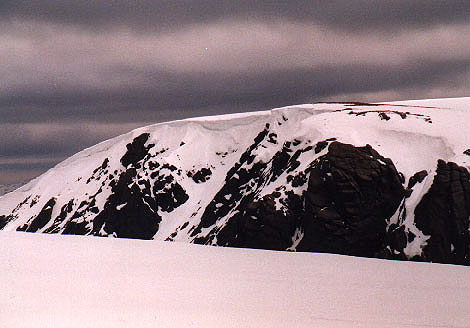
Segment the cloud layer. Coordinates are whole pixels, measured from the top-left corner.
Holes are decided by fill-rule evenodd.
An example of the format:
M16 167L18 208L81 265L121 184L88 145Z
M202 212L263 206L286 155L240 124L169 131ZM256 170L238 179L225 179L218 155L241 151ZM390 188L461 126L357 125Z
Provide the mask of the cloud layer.
M0 19L31 19L68 25L75 25L92 29L105 28L113 28L118 25L139 30L159 30L179 28L189 25L216 21L252 19L287 20L294 20L302 22L316 22L329 27L349 30L377 29L386 30L393 28L424 27L463 22L467 22L470 5L466 0L447 1L437 0L414 0L410 1L394 0L331 0L327 1L317 0L270 1L230 0L184 0L162 1L144 0L136 2L124 0L102 1L68 0L46 0L26 1L4 0L0 6Z
M415 98L467 96L470 85L470 3L466 1L293 1L278 3L270 1L120 1L52 1L41 0L33 2L3 1L0 5L0 184L17 167L25 176L26 168L32 167L30 176L85 147L138 126L155 122L192 116L264 109L275 106L335 99L341 100L382 101ZM49 162L42 159L36 162L31 158L50 158Z

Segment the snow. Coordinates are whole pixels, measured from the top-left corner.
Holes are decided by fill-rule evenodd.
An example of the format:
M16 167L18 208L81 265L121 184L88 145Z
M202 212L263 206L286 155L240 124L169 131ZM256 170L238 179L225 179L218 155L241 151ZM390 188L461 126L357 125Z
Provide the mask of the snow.
M414 220L414 212L419 202L422 198L430 189L435 175L435 171L427 175L422 182L416 184L413 188L413 192L406 202L406 206L405 206L407 215L403 223L406 229L414 234L415 238L410 242L409 241L404 249L404 253L410 258L416 255L421 255L423 249L426 245L427 241L430 237L423 234L416 226Z
M128 204L126 203L122 204L121 204L116 207L116 210L120 210L126 206Z
M468 327L470 320L470 271L468 267L423 263L399 262L334 255L224 248L178 243L7 232L0 232L0 240L0 322L2 327L255 327L312 327L371 328L434 327L459 328Z
M470 98L415 100L369 106L362 104L332 103L305 104L274 109L267 111L195 118L152 125L140 128L82 151L71 157L16 191L0 196L0 215L14 215L18 218L8 223L4 230L13 231L37 215L52 197L57 198L52 215L56 217L62 208L73 199L73 209L59 227L64 226L82 202L89 203L94 194L97 209L102 210L111 192L106 176L97 174L97 179L88 180L107 157L109 161L109 173L117 171L118 175L125 169L119 161L126 151L126 145L142 133L151 133L147 144L156 144L149 152L162 164L174 165L179 171L160 169L161 173L171 176L185 191L189 197L188 201L171 212L157 213L163 218L154 239L165 240L187 222L188 229L171 239L178 241L191 241L188 230L199 223L204 210L225 183L226 174L237 162L244 151L252 144L255 137L269 124L269 133L275 133L277 144L264 140L252 153L257 155L257 161L269 162L276 153L282 149L284 142L298 140L299 144L291 146L293 152L329 138L359 146L369 144L383 156L391 158L398 171L404 174L406 182L416 172L426 170L429 174L425 182L416 186L411 196L406 202L408 216L404 220L407 230L418 236L407 249L408 254L418 254L426 241L426 237L415 226L413 220L413 210L428 189L434 175L438 159L455 162L470 169L470 157L462 153L470 147L467 125L470 120ZM306 184L294 188L287 181L287 177L302 171L314 160L326 153L325 149L316 155L313 151L302 152L299 157L300 166L292 172L285 172L258 191L257 199L279 190L301 194L306 188ZM212 173L209 180L203 183L196 183L185 173L210 167ZM82 218L90 223L97 214L89 212ZM276 209L283 209L282 196L275 199ZM378 116L379 112L386 112L390 119L384 121ZM139 176L146 175L146 166L138 171ZM28 201L16 211L13 210L29 196ZM47 230L54 223L50 222L40 230ZM398 220L399 211L389 222ZM404 120L397 111L408 114Z

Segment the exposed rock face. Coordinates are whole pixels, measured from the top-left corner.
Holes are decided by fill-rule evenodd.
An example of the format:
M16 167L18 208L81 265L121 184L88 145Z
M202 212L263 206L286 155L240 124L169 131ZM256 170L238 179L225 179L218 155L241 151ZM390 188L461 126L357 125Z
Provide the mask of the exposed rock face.
M135 164L144 158L147 154L149 149L155 145L150 145L146 147L145 145L150 135L149 133L144 133L133 139L133 142L127 145L127 151L125 155L121 158L121 162L123 166L127 167L131 164Z
M209 168L203 168L195 172L193 171L189 171L187 174L188 176L192 178L194 182L198 183L202 183L207 181L209 180L212 173L211 169Z
M90 234L100 236L112 235L125 238L151 239L158 230L162 218L160 213L172 211L187 201L188 197L185 191L175 179L181 173L173 166L166 163L162 164L152 160L149 151L154 145L145 145L150 135L146 132L135 138L126 146L127 151L120 160L125 170L110 172L108 157L95 169L90 177L86 180L86 184L93 182L100 182L100 187L95 194L90 195L78 204L72 199L60 208L60 213L55 217L51 216L56 205L56 199L52 198L46 203L38 215L29 219L25 224L16 229L20 231L35 232L49 225L43 232L82 235ZM100 210L97 202L104 188L111 188L111 193ZM7 218L0 217L0 225L4 225L8 222ZM27 205L28 197L19 207ZM34 205L37 200L33 199L30 206Z
M447 163L439 159L436 174L431 187L427 194L425 194L415 210L415 218L416 226L425 234L430 236L427 246L424 249L423 260L435 262L462 264L470 265L470 251L469 247L470 243L469 229L470 207L470 174L464 167L460 167L456 164L451 162Z
M413 188L417 183L421 183L428 175L428 172L425 170L423 170L416 173L412 176L409 179L407 187L405 191L405 196L406 198L410 197L413 192Z
M184 121L152 126L120 137L117 142L109 141L83 151L55 168L32 184L0 199L0 229L36 232L88 235L191 242L212 245L284 250L324 252L391 259L429 261L470 265L470 178L465 133L444 135L440 124L432 124L430 114L437 115L439 111L396 105L349 103L344 105L323 104L276 110L266 114L225 119ZM392 160L382 156L375 149L390 155L406 176L397 171ZM460 164L439 161L436 169L437 158L450 158ZM452 115L439 114L437 122Z
M17 231L35 232L44 227L51 219L52 212L56 202L56 198L51 198L44 206L43 208L37 216L28 224L23 225L23 226L18 228Z
M240 159L228 172L225 179L225 183L206 208L203 214L199 225L193 231L191 236L195 236L202 231L203 228L208 228L214 225L220 219L229 214L231 210L238 201L239 207L244 208L246 205L253 197L252 193L254 189L262 183L262 177L261 173L266 167L266 163L258 162L254 162L256 157L253 153L260 143L268 137L269 129L269 125L266 125L265 129L260 132L255 138L253 142L241 156ZM198 243L207 243L215 237L215 232L211 235L204 238L199 237L194 241ZM246 169L249 165L250 169Z
M2 216L4 215L0 216L0 229L2 229L7 223L8 222L6 216Z
M404 196L404 190L398 173L391 160L384 158L369 146L357 148L351 145L334 142L329 146L329 152L314 163L313 168L310 174L308 187L305 197L305 215L303 219L304 235L297 249L303 251L310 251L329 252L361 256L377 256L378 252L384 247L387 220L394 214Z
M92 233L96 235L109 234L114 234L118 237L128 238L151 239L158 230L161 218L158 211L170 212L187 201L188 196L184 190L174 179L172 172L177 171L176 167L151 161L147 151L155 145L144 146L150 136L147 132L133 139L132 143L127 145L128 152L121 158L121 163L128 169L121 173L117 182L112 184L112 193L105 203L104 208L94 219ZM149 168L145 177L139 177L137 170L145 165Z
M412 189L417 183L421 183L428 174L426 170L422 170L414 174L409 180L408 184L407 189Z
M391 160L384 158L369 146L363 147L355 147L351 145L334 142L329 145L328 152L310 164L306 170L289 179L293 183L298 180L309 184L302 196L289 192L283 204L283 210L276 209L276 192L256 200L253 194L240 193L240 186L260 185L259 178L274 173L278 176L296 161L288 152L276 154L272 167L268 169L266 164L256 162L250 167L254 170L237 175L236 183L227 183L215 199L213 207L206 211L207 224L199 229L211 227L220 217L227 216L233 207L225 195L230 195L237 200L236 210L221 229L213 228L205 238L196 238L195 243L211 243L214 239L218 245L281 250L285 250L293 246L296 232L300 232L304 235L296 249L300 251L310 251L327 252L364 256L376 256L385 248L387 221L398 208L404 196L404 190L400 176ZM327 146L329 142L323 142L315 148L309 147L301 151L320 151ZM202 230L196 230L194 236Z
M277 250L285 250L292 246L292 238L300 221L303 208L300 197L294 194L290 194L287 200L290 210L286 213L276 210L274 199L275 196L271 195L266 196L261 200L248 203L246 208L234 215L224 228L217 235L217 244L226 246L250 248Z
M137 185L132 183L132 179L136 171L129 170L121 175L118 182L113 188L113 193L107 201L102 212L93 220L93 233L99 236L101 229L108 234L116 234L117 237L146 239L150 239L157 232L161 217L156 213L156 209L148 206L145 202L146 199L151 199L150 195L140 190ZM155 205L154 201L150 204Z
M269 161L259 160L256 155L256 150L270 144L277 144L277 135L269 132L270 127L267 123L264 130L259 133L245 152L241 155L240 159L228 172L225 179L225 183L206 208L199 224L192 232L191 236L196 237L193 242L204 244L213 244L226 246L284 250L292 245L292 237L299 223L303 207L300 195L296 195L291 191L282 190L283 197L282 202L283 210L276 209L275 203L280 202L281 190L259 198L259 194L265 185L278 179L281 175L286 174L286 183L295 188L307 183L306 172L296 170L300 164L298 158L305 152L314 151L312 146L302 144L299 140L285 142L280 150L275 153ZM223 220L227 221L221 228L215 224ZM205 234L201 233L204 228L210 228L209 233ZM324 147L329 144L325 140ZM287 187L281 185L281 189Z
M358 147L338 142L333 137L311 145L295 140L287 141L268 161L257 158L258 150L277 143L277 136L267 124L227 173L224 184L205 208L198 225L190 227L188 222L178 228L167 240L172 240L187 227L194 243L277 250L295 249L299 251L309 251L406 260L405 247L417 237L403 223L406 213L405 207L416 186L429 176L425 169L411 176L405 189L403 175L398 172L391 160L382 156L370 146ZM148 145L149 134L141 134L126 146L127 151L120 160L125 169L111 171L108 157L94 171L85 183L100 183L102 188L79 204L73 199L54 212L56 198L49 199L38 214L16 229L22 231L55 233L105 236L110 235L127 238L152 239L158 231L165 212L171 212L186 202L190 198L178 181L178 176L185 174L175 166L157 161L149 151L154 145ZM470 173L463 167L439 160L432 185L416 207L414 214L416 227L429 238L420 255L414 255L413 260L450 263L470 265L470 241L469 228L470 206ZM213 173L209 167L203 167L198 170L186 171L186 176L199 185L208 181ZM264 196L259 196L265 186L283 175L285 183ZM97 202L101 189L111 187L111 193L100 209ZM302 167L298 158L310 151L316 159ZM26 198L18 207L36 205L40 196ZM0 229L15 218L16 209L10 216L0 216ZM390 219L396 213L400 213L396 223L391 224ZM301 194L285 187L300 188Z

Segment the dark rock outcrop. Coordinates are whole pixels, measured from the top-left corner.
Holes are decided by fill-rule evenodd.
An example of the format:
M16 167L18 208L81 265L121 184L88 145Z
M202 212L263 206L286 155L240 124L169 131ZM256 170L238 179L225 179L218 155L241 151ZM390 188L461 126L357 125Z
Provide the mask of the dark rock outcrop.
M396 210L404 196L404 191L399 174L390 159L384 158L368 145L364 147L355 147L351 145L334 142L329 147L328 153L316 161L310 174L308 187L305 197L305 213L302 224L305 234L296 250L301 251L331 252L335 253L369 257L376 256L385 247L384 243L387 225L386 220L390 218Z
M245 171L242 164L219 192L214 200L207 208L201 221L204 225L192 232L195 236L204 228L208 228L223 217L228 217L227 223L219 228L214 227L208 235L195 237L194 242L203 244L212 243L215 239L217 245L281 250L285 250L293 246L296 231L302 231L303 237L297 247L297 251L308 251L327 252L365 256L378 256L386 246L386 233L387 221L399 207L404 197L404 190L401 177L390 160L381 156L371 146L357 147L337 142L329 143L328 152L307 166L306 170L287 176L287 182L297 186L308 183L307 189L301 196L289 191L282 192L285 197L280 200L281 192L276 191L260 199L255 199L257 187L264 183L263 179L272 181L284 172L291 172L292 167L297 167L296 161L300 153L306 151L318 152L318 147L307 147L294 152L289 150L290 143L286 144L282 151L276 153L270 163L250 162L250 171ZM276 202L282 202L282 209L276 206ZM253 186L250 190L245 186Z
M118 181L112 187L112 193L106 202L102 211L97 215L93 221L93 234L97 235L101 235L103 231L108 234L114 234L118 237L144 239L151 239L158 230L161 217L157 211L170 212L187 201L188 196L183 188L176 182L171 174L163 173L158 168L172 172L177 169L168 165L150 165L155 169L150 176L153 181L153 188L148 180L141 178L137 178L137 171L132 167L121 173Z
M412 189L416 184L417 183L421 183L428 174L426 170L423 170L416 173L411 177L410 177L407 188L410 189Z
M0 229L3 229L6 225L8 223L7 218L6 216L2 215L0 217Z
M470 265L470 251L469 247L470 243L469 229L470 207L470 173L464 168L452 162L447 163L439 159L433 183L429 191L425 194L415 210L415 222L417 227L426 235L430 236L426 246L423 251L423 260L427 261Z
M120 172L115 169L113 173L109 173L109 161L107 157L100 166L95 169L89 181L95 180L101 184L95 194L89 195L78 204L72 199L61 207L58 217L48 219L53 221L51 226L44 232L83 235L90 234L100 236L112 235L124 238L151 239L158 230L161 219L161 212L170 212L187 201L189 197L181 185L176 181L175 177L181 175L181 171L174 166L167 163L161 164L146 151L153 145L145 146L145 142L149 135L143 134L127 145L128 151L124 157L123 163L129 166L125 170ZM104 188L111 188L111 193L102 208L98 208L97 201Z
M283 174L287 174L286 180L294 189L307 183L306 173L297 170L300 165L299 158L303 152L313 151L313 147L307 142L303 143L296 139L284 143L279 151L275 152L269 161L263 161L256 157L256 149L263 148L269 143L277 143L277 135L269 131L270 127L268 123L264 130L259 133L253 142L241 156L239 161L227 172L225 183L206 208L201 218L200 224L193 229L191 236L196 237L193 242L204 244L215 244L225 246L260 248L283 250L292 245L292 236L303 208L300 195L296 195L291 191L282 190L284 211L275 210L274 199L280 198L281 192L277 191L261 199L257 197L266 184L274 182ZM213 225L222 219L226 220L225 226L217 228ZM203 228L211 228L210 232L204 236L200 234Z
M239 160L228 172L225 179L225 183L206 208L201 218L200 224L192 231L191 236L194 237L204 228L208 228L215 224L217 220L227 215L233 208L236 203L241 203L242 209L253 197L250 193L263 179L261 175L262 170L266 167L266 163L258 162L253 163L256 157L253 153L260 143L267 138L269 131L269 124L266 124L265 128L256 136L253 142L241 156ZM199 237L194 240L197 243L208 243L214 235L206 237ZM248 171L245 167L251 165L251 167ZM248 186L251 180L253 187Z
M285 250L292 245L292 238L299 223L299 218L302 211L301 197L292 193L290 193L286 201L289 209L286 213L276 210L275 201L276 194L267 195L260 200L249 203L244 209L233 216L223 228L217 233L217 244L234 247L276 250ZM294 214L293 211L299 211Z
M143 194L136 184L132 184L130 180L133 176L123 174L113 189L113 193L106 203L103 210L95 218L93 222L93 233L99 235L102 228L107 234L114 234L118 237L128 238L151 239L158 230L159 224L162 218L156 213L155 208L151 208L145 201L147 195Z
M208 181L210 178L212 174L212 172L210 168L203 168L195 172L191 171L190 171L187 173L188 177L192 178L194 182L198 183L202 183Z
M390 116L388 116L385 112L381 112L380 114L379 112L379 116L381 120L386 120L386 121L390 120Z
M56 198L51 198L43 207L42 209L36 217L31 221L27 223L22 226L17 228L17 231L35 232L44 227L51 219L52 212L56 202Z
M144 158L147 153L149 149L153 147L153 145L145 146L145 144L149 138L150 134L148 133L144 133L133 139L132 143L126 144L127 152L122 156L121 161L122 165L126 167L131 164L135 164Z
M406 198L410 197L413 191L413 187L418 183L420 183L425 179L428 174L429 173L425 170L423 170L414 174L414 175L410 177L407 187L405 191L405 196Z

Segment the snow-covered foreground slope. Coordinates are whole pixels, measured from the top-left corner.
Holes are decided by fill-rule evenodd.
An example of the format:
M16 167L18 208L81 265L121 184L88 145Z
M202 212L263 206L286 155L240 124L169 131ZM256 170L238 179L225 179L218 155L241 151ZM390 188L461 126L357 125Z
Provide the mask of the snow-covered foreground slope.
M470 131L470 98L459 98L400 102L387 104L335 103L306 104L259 112L190 119L143 127L80 152L16 191L0 197L0 228L4 230L165 240L225 246L337 253L362 256L464 264L470 264Z
M2 231L0 235L0 327L221 327L336 327L341 328L470 327L470 272L467 267L421 263L391 261L321 254L283 252L212 247L189 244L68 236L35 235Z

